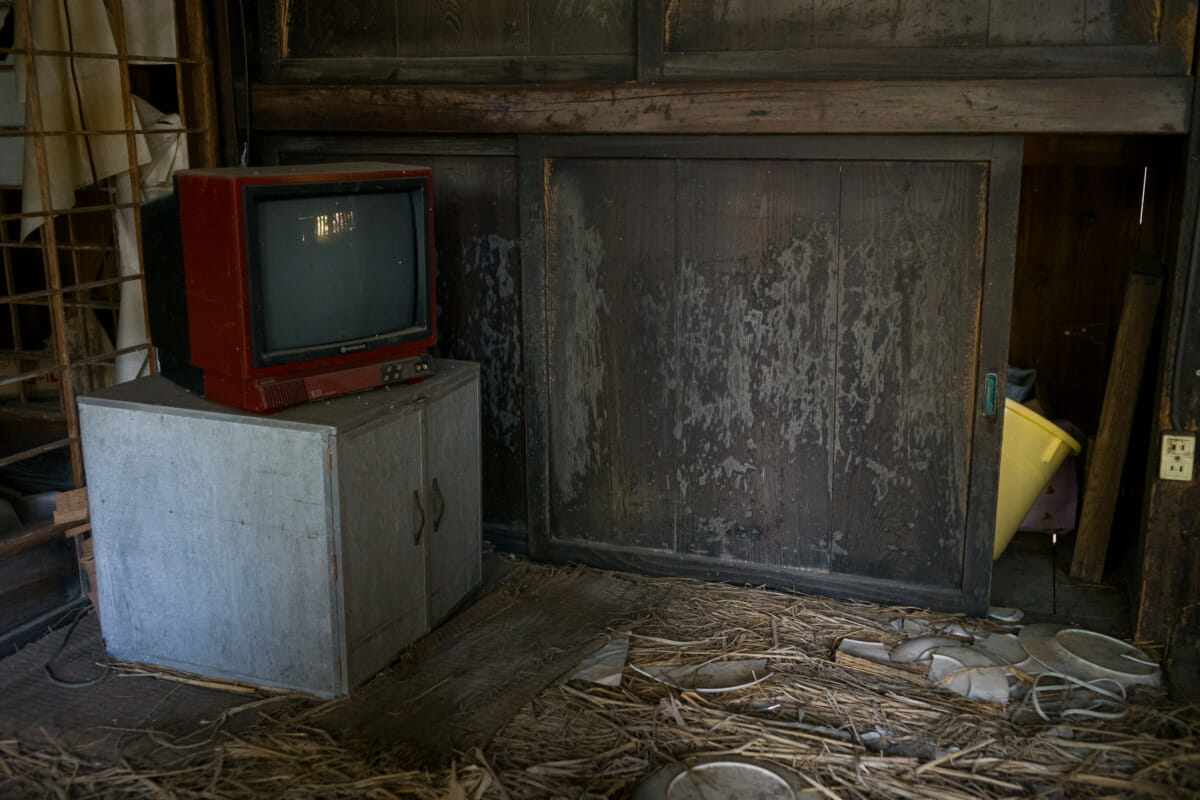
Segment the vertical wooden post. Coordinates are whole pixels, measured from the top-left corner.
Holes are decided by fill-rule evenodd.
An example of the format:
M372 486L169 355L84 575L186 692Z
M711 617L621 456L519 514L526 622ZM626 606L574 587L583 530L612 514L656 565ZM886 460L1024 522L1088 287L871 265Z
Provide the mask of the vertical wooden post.
M66 339L66 322L56 235L52 211L53 207L40 94L31 29L30 42L25 55L27 71L27 90L38 179L40 199L44 213L40 230L51 320L62 408L67 427L74 485L79 488L84 485L83 459L74 391L71 384L69 367L70 359ZM25 19L32 20L31 0L22 0Z

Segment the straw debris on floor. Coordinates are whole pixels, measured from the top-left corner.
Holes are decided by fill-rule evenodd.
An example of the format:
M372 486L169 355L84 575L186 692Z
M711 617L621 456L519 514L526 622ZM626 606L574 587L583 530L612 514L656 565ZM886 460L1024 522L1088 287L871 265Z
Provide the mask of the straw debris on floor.
M785 765L829 798L996 798L1041 794L1051 797L1194 797L1200 795L1200 709L1172 704L1161 690L1138 688L1121 719L1047 722L1021 708L969 700L899 671L834 659L836 641L847 636L895 644L901 637L888 623L904 614L953 621L952 615L699 582L625 576L631 582L652 581L668 589L665 601L634 611L628 663L641 665L766 657L773 675L758 685L735 692L703 694L676 690L626 668L619 687L560 681L548 686L484 747L458 754L452 764L414 764L404 751L338 738L315 724L333 705L282 697L255 699L260 705L233 712L263 715L259 723L235 734L214 725L206 736L159 743L136 762L106 763L84 759L62 750L32 750L15 741L0 742L0 793L65 797L257 797L578 798L623 797L654 768L695 756L736 754Z

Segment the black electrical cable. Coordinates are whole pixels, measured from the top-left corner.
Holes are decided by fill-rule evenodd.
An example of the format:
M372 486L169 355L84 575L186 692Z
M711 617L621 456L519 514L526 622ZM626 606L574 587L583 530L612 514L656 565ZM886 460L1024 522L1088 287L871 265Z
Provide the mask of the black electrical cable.
M239 16L239 24L242 42L243 67L245 118L245 136L240 160L241 166L248 166L251 132L251 99L250 95L251 87L248 40L246 28L246 18L243 0L238 0Z
M103 673L96 678L81 682L72 682L64 681L55 674L52 665L65 648L76 628L92 607L89 605L82 608L76 615L58 648L55 652L44 664L44 669L50 681L58 686L66 688L83 688L95 685L105 680L111 672L111 664L107 663Z

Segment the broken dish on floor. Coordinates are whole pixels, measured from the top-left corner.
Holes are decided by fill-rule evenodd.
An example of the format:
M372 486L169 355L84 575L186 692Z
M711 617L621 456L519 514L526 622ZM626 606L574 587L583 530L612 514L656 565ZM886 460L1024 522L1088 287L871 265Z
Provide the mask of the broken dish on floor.
M798 775L771 763L733 756L700 758L666 767L653 774L639 785L634 792L634 800L796 800L820 795L817 791L806 786Z
M664 664L640 666L629 664L632 669L655 680L683 691L710 693L730 691L747 688L755 685L770 677L774 672L767 672L767 659L753 659L749 660L725 661L689 665L677 664Z
M887 645L880 642L844 638L838 642L837 650L852 656L885 663L891 661L891 648Z
M932 682L971 699L1005 704L1010 698L1006 667L998 663L991 654L973 647L937 647L931 651L933 661L929 677Z
M920 636L903 641L891 649L890 656L891 660L898 663L928 663L930 659L930 651L938 647L958 646L962 644L961 640L946 637L934 636Z
M619 686L627 657L630 643L630 633L626 632L609 641L593 654L585 659L567 676L566 680L578 680L613 687Z
M992 633L978 638L974 646L986 651L995 657L999 662L1009 665L1018 665L1026 661L1029 657L1016 635L1007 633Z

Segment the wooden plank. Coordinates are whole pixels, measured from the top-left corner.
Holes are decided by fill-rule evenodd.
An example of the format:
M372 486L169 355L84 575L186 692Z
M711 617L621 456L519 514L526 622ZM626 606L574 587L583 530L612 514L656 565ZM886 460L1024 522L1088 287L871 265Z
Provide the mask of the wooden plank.
M659 606L666 594L664 587L626 581L619 576L589 572L563 575L529 574L519 569L507 584L503 584L415 644L404 659L313 720L315 725L338 736L347 731L380 747L402 751L416 763L441 763L458 752L482 747L546 686L563 675L602 643L615 625Z
M1016 136L992 139L989 157L983 287L980 315L977 376L995 373L998 377L997 395L1003 397L1012 317L1012 294L1021 178L1022 140ZM971 481L968 496L967 527L963 561L962 607L965 612L981 617L985 615L989 604L1002 436L1003 413L987 416L985 392L976 390L970 460Z
M651 82L661 79L662 75L665 42L666 38L664 0L637 0L637 58L636 79L641 82Z
M429 57L458 56L520 55L530 53L531 0L419 0L399 3L389 0L388 5L394 6L395 28L387 31L389 37L394 37L395 47L391 55ZM379 20L386 22L387 16L381 16ZM344 7L346 3L335 3Z
M1097 78L1089 79L752 83L578 86L325 86L256 85L253 94L256 119L261 130L440 132L511 134L580 132L703 133L1031 133L1179 133L1187 130L1191 83L1188 78Z
M576 0L572 2L548 0L537 4L531 15L532 37L530 52L536 55L565 54L633 54L636 50L637 33L636 26L638 4L633 0Z
M53 521L57 523L79 522L87 519L88 515L87 487L82 488L58 493L55 498L56 502Z
M1162 14L1159 25L1159 40L1164 58L1173 59L1182 65L1186 74L1193 74L1193 59L1196 40L1198 7L1194 0L1163 0Z
M228 58L227 41L223 47L209 47L209 12L199 0L176 0L176 17L179 30L177 41L188 57L202 59L200 64L177 67L183 72L180 83L184 97L183 102L186 113L184 123L186 127L199 128L201 132L188 135L189 163L192 168L218 166L219 141L215 73L213 58ZM218 13L226 13L222 7Z
M1084 40L1085 0L1057 0L1051 3L1040 0L1005 0L990 4L988 23L988 45L1035 44L1081 44Z
M666 5L665 46L671 52L734 50L772 50L807 47L813 45L813 1L795 2L791 0L729 0L720 4L701 0L671 0Z
M1145 358L1154 326L1162 282L1161 274L1151 274L1135 271L1129 275L1113 356L1108 369L1108 378L1096 441L1090 459L1071 568L1071 577L1098 583L1102 577L1109 540Z
M828 569L834 360L836 320L839 164L833 162L766 160L691 160L679 162L678 207L679 274L672 292L677 346L671 357L677 377L674 439L679 551L773 565Z
M395 0L356 0L352 4L335 0L307 0L301 3L290 0L276 0L274 4L275 17L270 18L281 31L280 52L283 58L366 56L397 56L398 33L401 29Z
M50 523L26 529L16 534L7 536L0 540L0 559L7 558L49 541L64 537L71 528L75 526L76 522Z
M546 215L547 335L549 352L550 506L554 537L629 544L670 549L674 546L674 510L667 501L674 493L675 468L673 359L676 243L675 218L675 165L668 161L604 159L562 159L551 162Z
M1159 25L1163 10L1163 0L1085 0L1085 25L1084 40L1089 45L1120 43L1130 43L1157 42L1159 37Z
M581 563L600 568L666 577L680 577L740 584L750 584L797 592L818 594L836 598L852 598L887 604L897 604L949 611L963 611L962 596L958 588L937 587L921 583L906 583L812 569L800 569L679 553L668 553L652 549L613 546L600 543L581 543L562 540L539 543L539 560L563 563Z
M975 414L977 356L987 207L987 167L979 163L853 163L843 167L841 199L835 461L833 470L832 569L836 572L938 586L958 586L962 583L972 425Z
M500 81L511 83L534 83L552 81L606 82L632 80L635 74L635 58L631 55L578 54L569 56L556 55L550 56L527 55L410 57L290 58L270 66L262 78L273 82L311 84L396 83L488 83Z
M1069 47L1036 45L1030 46L960 47L955 46L846 48L840 50L827 47L762 51L669 52L662 67L667 77L694 79L762 80L876 80L885 75L891 80L954 79L1024 78L1037 79L1108 76L1116 73L1124 77L1187 74L1188 66L1180 57L1164 52L1156 43Z
M997 5L986 0L924 0L914 3L897 3L892 0L814 0L815 40L825 47L920 47L944 45L963 47L985 45L988 36L989 5Z
M528 554L534 560L548 557L548 546L551 538L549 500L549 394L547 322L547 286L545 209L550 202L548 166L545 152L547 140L541 137L522 137L519 141L519 182L521 245L525 277L521 284L521 303L524 324L523 353L525 392L525 437L527 464Z

